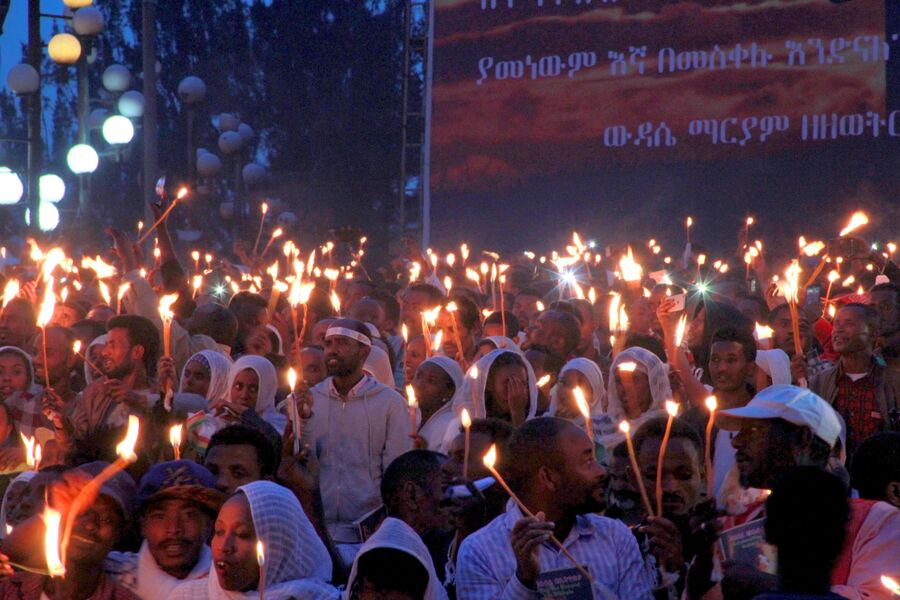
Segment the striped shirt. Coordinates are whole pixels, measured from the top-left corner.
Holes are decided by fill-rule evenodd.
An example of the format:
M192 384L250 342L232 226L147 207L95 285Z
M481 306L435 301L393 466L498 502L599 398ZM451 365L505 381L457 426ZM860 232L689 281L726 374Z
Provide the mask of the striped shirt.
M624 600L652 600L652 585L635 538L626 526L612 519L590 514L579 516L563 545L591 574L594 584L594 596L598 599L620 598ZM506 511L482 529L467 537L462 543L456 566L457 570L456 593L458 600L517 599L539 600L542 595L526 586L516 578L516 559L511 546L510 537L514 524L523 517L517 506L511 504ZM541 572L573 568L572 562L548 541L540 549Z

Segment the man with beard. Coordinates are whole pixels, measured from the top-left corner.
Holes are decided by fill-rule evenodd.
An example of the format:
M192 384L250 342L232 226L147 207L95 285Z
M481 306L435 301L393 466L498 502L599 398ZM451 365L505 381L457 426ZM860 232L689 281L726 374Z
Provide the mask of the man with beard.
M159 397L150 388L150 376L156 364L160 345L159 335L153 323L145 318L132 315L123 315L112 318L108 323L108 338L102 354L102 367L107 376L95 381L76 397L66 417L75 436L82 437L103 426L116 427L126 425L129 414L144 414Z
M225 497L223 493L215 489L216 479L207 469L191 461L174 461L155 464L141 480L138 492L141 534L144 539L139 552L110 552L103 569L120 584L144 600L164 599L180 584L186 581L205 578L210 571L211 553L206 543L212 533L213 521Z
M721 411L716 417L723 427L739 430L732 442L736 450L736 461L742 486L771 490L792 468L805 466L825 468L841 430L840 420L834 410L821 398L807 389L786 385L773 385L760 392L744 407ZM885 502L851 500L851 520L848 526L846 540L831 576L832 591L848 599L873 598L890 598L879 581L880 574L900 572L900 511ZM762 574L752 565L737 563L726 565L722 584L699 584L700 575L707 581L712 565L712 545L700 550L688 577L693 597L702 597L697 588L705 587L713 593L704 597L717 597L718 585L726 598L751 598L757 594L774 589L777 582L774 576ZM764 499L749 507L746 514L735 520L743 522L765 516ZM702 525L700 529L709 530L712 523Z
M691 529L690 520L699 514L708 515L716 513L712 502L698 503L702 487L702 441L696 430L683 420L672 421L662 469L662 515L646 517L645 523L636 530L644 552L653 557L658 576L656 590L666 589L680 597L684 584L684 566L693 559L699 545L703 543L698 532ZM666 429L667 418L657 418L644 423L634 435L633 445L642 476L652 504L656 505L655 488L657 460Z
M515 505L463 542L458 558L457 599L474 600L492 598L541 598L537 582L554 576L556 570L572 576L574 566L550 539L554 536L590 574L595 598L617 597L639 600L652 598L651 583L637 544L631 532L619 522L592 514L601 508L602 489L606 478L606 472L596 461L592 442L580 428L560 418L545 417L528 421L514 433L507 453L516 459L504 462L505 476L510 487L535 516L527 516Z
M832 341L834 349L840 356L837 365L813 378L809 383L809 388L828 402L845 421L847 428L847 451L850 456L862 441L875 432L892 428L892 418L900 404L900 373L886 368L874 358L875 342L879 333L880 319L877 311L870 306L851 302L838 310L833 323Z
M381 505L380 485L384 471L393 460L410 448L410 426L406 403L396 391L381 384L362 370L371 348L368 328L361 322L351 319L336 319L325 333L325 358L328 377L310 390L299 393L303 438L315 449L320 466L321 493L325 510L326 525L345 563L351 563L363 540L356 522Z

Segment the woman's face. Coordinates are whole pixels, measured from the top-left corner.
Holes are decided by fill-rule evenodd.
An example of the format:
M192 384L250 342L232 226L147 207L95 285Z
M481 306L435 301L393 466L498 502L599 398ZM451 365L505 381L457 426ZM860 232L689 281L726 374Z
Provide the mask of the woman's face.
M91 364L88 367L93 377L98 378L104 374L99 369L95 369L94 366L101 367L103 362L103 353L105 348L105 344L95 344L89 348L87 359L88 358Z
M8 352L0 355L0 399L5 399L13 393L17 391L26 391L28 384L28 369L24 358L12 352Z
M441 405L452 396L453 385L449 375L437 365L432 363L423 363L419 368L412 383L418 400L420 404L431 405Z
M423 338L415 338L407 344L404 355L404 378L406 383L411 383L420 365L425 359L425 346Z
M228 500L221 508L215 523L211 549L214 567L222 589L243 592L256 589L259 579L259 568L256 556L257 537L250 510L250 506L245 494L237 493Z
M580 388L589 407L593 401L593 390L588 380L583 373L574 369L570 369L562 374L559 381L558 405L556 415L562 418L570 418L582 416L574 397L574 390L576 387Z
M510 401L520 404L524 401L524 405L528 407L528 379L527 372L524 366L516 365L505 365L497 368L493 374L492 383L486 395L486 404L491 403L486 407L489 417L502 417L511 415Z
M185 366L182 378L182 388L185 393L197 394L206 397L209 390L210 380L210 373L198 360L190 360Z
M273 348L271 339L269 335L269 330L265 327L256 327L247 336L245 343L245 350L247 354L261 356L265 356L273 352Z
M259 377L254 370L249 368L240 371L234 379L231 389L231 403L249 409L255 409L257 405L257 400L259 388Z
M649 385L649 379L646 374L636 370L631 373L631 381L629 385L627 375L623 375L620 370L616 368L615 373L616 389L622 404L625 415L628 420L636 419L649 410L652 403L652 396Z

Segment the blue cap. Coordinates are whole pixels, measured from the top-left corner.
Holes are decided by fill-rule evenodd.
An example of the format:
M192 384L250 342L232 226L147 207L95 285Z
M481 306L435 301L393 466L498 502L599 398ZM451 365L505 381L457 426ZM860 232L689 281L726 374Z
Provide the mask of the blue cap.
M224 494L216 488L216 478L208 469L197 463L186 459L155 464L142 478L139 485L138 498L142 510L151 503L169 499L177 499L191 501L203 509L216 514L224 499Z

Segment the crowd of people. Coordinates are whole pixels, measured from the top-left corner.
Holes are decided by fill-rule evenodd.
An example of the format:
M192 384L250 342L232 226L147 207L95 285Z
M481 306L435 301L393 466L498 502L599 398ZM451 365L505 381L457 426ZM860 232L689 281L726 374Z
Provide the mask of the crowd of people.
M361 241L336 240L302 253L293 243L237 248L229 259L189 250L179 255L162 220L149 252L123 231L110 230L106 249L94 259L33 242L4 248L0 321L0 599L349 599L356 600L597 598L644 599L889 599L891 579L900 577L900 273L890 252L869 251L869 244L801 244L799 286L766 265L776 263L745 235L718 261L690 244L673 260L654 241L596 252L576 235L566 250L545 256L476 254L465 245L444 256L406 240L384 265L370 265ZM136 416L140 425L133 456L126 461L119 445ZM53 511L74 524L70 537L50 535ZM51 551L61 551L63 572L51 568Z

